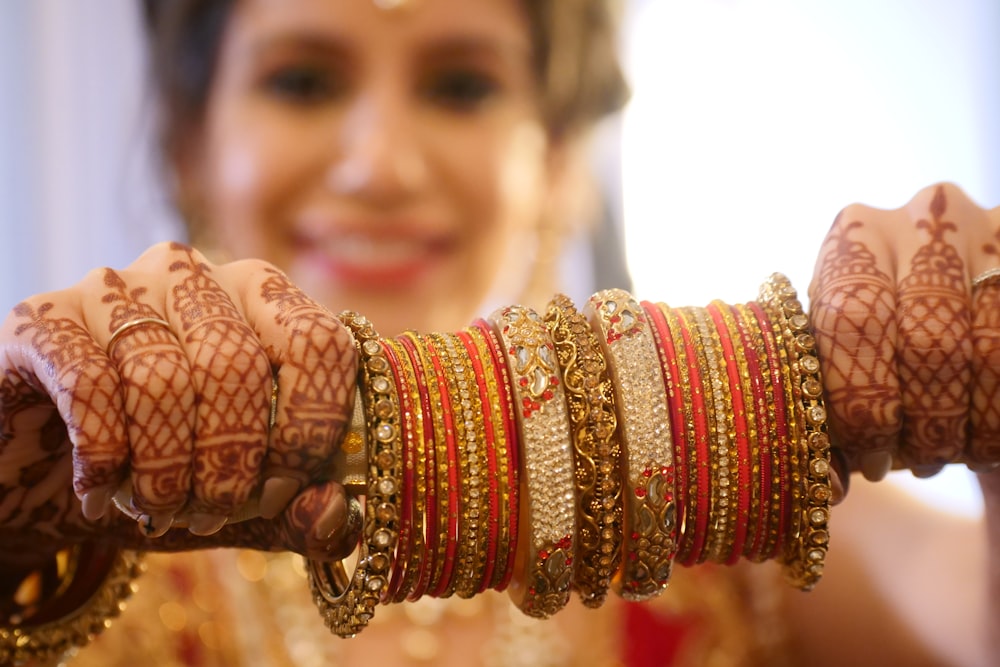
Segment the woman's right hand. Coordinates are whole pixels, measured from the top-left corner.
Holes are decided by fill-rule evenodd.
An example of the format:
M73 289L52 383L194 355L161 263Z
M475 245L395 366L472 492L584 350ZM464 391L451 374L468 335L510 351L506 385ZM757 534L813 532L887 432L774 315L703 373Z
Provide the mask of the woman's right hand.
M73 288L32 297L15 306L0 329L0 531L5 545L22 546L26 553L53 549L75 540L96 537L129 546L168 550L220 545L293 550L315 557L331 557L345 551L348 506L342 486L322 479L350 418L357 364L352 337L335 316L311 300L270 264L249 260L215 266L194 249L178 244L159 244L124 270L96 269ZM139 516L139 525L111 508L112 497L121 490L131 491L132 511ZM262 518L224 526L224 521L251 500L258 500ZM178 516L190 527L164 533ZM273 377L278 384L272 421Z

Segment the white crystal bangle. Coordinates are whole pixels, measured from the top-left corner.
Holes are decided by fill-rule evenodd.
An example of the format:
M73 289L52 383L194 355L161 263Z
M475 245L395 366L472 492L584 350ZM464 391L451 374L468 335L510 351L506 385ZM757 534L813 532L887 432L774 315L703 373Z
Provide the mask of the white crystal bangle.
M649 324L639 303L627 291L615 289L593 294L583 310L599 334L616 388L615 400L619 413L618 421L624 449L622 458L625 489L624 565L620 577L613 582L616 590L625 599L635 601L650 599L662 592L668 584L677 547L678 523L676 514L673 448L666 393L659 365L659 357Z
M560 610L568 601L572 579L576 533L576 521L572 450L568 412L553 343L542 318L528 307L512 306L495 311L489 319L500 338L512 380L518 426L521 434L523 478L528 500L522 504L520 552L526 555L523 566L516 571L508 589L510 597L523 612L531 616L545 618Z

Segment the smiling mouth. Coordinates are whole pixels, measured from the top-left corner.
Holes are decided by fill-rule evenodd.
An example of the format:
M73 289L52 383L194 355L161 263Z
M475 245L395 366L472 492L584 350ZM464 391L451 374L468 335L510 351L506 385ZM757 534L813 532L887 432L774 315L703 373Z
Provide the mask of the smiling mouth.
M448 242L438 240L418 239L395 236L384 238L353 234L339 236L317 241L303 241L301 249L307 261L317 267L331 279L357 288L400 288L411 284L443 262L450 247Z

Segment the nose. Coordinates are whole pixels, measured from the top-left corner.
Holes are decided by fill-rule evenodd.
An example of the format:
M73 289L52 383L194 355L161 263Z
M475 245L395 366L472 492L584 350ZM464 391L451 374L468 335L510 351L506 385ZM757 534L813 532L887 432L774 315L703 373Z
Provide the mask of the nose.
M354 197L370 205L381 207L391 207L404 201L418 190L426 177L426 158L421 146L416 115L399 96L391 93L374 91L356 98L345 116L338 140L341 147L330 169L329 184L336 192Z

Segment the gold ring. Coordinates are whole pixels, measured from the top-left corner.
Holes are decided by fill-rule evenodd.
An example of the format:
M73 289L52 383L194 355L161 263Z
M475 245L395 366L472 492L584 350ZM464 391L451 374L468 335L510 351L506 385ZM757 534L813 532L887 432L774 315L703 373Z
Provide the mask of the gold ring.
M107 356L111 356L114 346L118 340L124 333L133 328L149 324L156 324L164 327L170 330L170 324L166 321L157 317L143 317L125 322L112 332L106 348Z
M971 284L973 290L997 282L1000 278L1000 268L991 268L979 274L972 279Z

